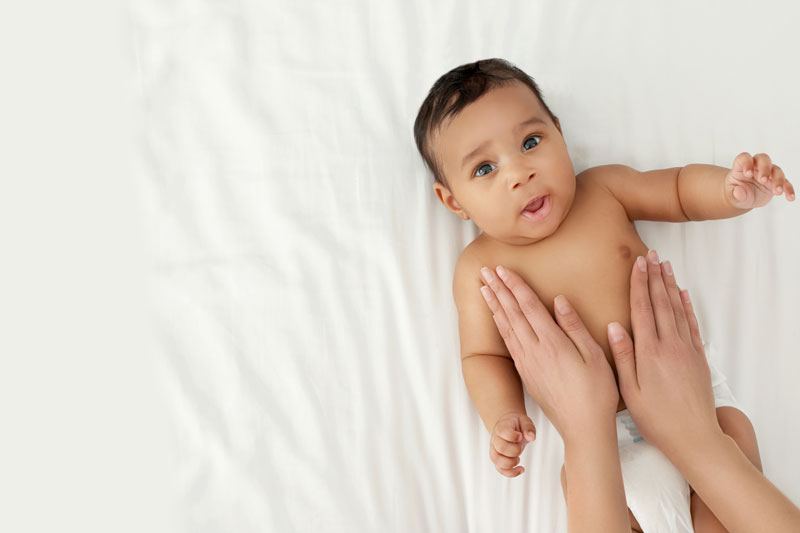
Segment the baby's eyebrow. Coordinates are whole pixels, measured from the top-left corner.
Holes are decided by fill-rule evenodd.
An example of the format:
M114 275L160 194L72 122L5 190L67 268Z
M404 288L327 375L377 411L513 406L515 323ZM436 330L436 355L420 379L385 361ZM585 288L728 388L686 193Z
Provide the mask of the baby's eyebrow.
M462 159L461 168L463 169L470 159L487 147L492 141L488 139L483 142L477 147L469 153ZM525 126L530 125L535 123L539 123L544 125L548 124L538 116L533 116L514 127L514 132Z

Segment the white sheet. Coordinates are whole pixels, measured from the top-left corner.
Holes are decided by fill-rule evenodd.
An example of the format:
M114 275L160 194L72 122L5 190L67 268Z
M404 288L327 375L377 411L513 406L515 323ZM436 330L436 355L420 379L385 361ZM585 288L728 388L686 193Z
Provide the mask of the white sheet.
M498 475L488 457L488 437L466 391L460 369L456 311L451 294L452 269L460 251L480 230L447 211L438 201L413 142L412 125L420 103L436 78L457 65L487 57L506 57L534 77L561 123L575 169L619 162L643 170L699 163L730 167L738 152L765 152L800 187L800 154L797 150L798 9L783 2L761 3L521 2L236 2L143 0L132 5L143 124L139 175L157 255L153 278L165 399L174 432L180 492L176 504L184 531L361 531L566 531L566 512L559 480L564 445L529 396L525 398L539 435L521 457L527 472L514 480ZM753 419L766 475L796 503L800 503L798 354L800 203L780 198L740 218L684 224L636 222L643 241L673 263L680 284L691 291L706 341L719 347L718 366Z

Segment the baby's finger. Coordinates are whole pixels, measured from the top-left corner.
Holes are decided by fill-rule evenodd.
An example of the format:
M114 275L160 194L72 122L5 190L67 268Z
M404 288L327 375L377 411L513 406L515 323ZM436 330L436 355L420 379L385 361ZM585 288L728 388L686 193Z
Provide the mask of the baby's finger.
M786 178L784 173L782 169L777 165L773 165L773 173L776 178L780 180L780 184L785 192L787 200L792 201L795 199L795 193L794 188L790 181ZM781 190L776 193L781 195Z
M766 184L771 176L770 169L771 171L771 159L766 153L760 153L753 156L756 165L755 178L761 183Z
M786 196L789 201L794 201L795 199L795 191L792 184L790 183L788 179L786 179L785 182Z
M521 420L521 428L520 428L525 435L525 439L528 441L533 441L536 437L536 430L535 426L531 420L526 417Z
M774 195L780 195L783 193L784 187L785 178L779 170L777 166L773 165L771 171L771 190Z
M498 453L493 447L490 447L490 458L497 468L511 469L519 463L520 459L519 457L507 457Z
M495 431L496 435L500 437L509 442L521 442L523 439L523 434L516 428L516 424L501 423L496 427Z
M754 161L752 156L747 152L742 152L735 157L732 168L733 172L740 172L749 177L752 177L754 174L753 170L754 166Z
M520 443L515 443L509 442L495 435L495 438L493 439L491 444L499 454L510 458L519 456L521 453L527 441Z
M495 466L496 470L505 476L511 478L516 477L525 472L524 467L520 466L516 468L512 469L505 469Z

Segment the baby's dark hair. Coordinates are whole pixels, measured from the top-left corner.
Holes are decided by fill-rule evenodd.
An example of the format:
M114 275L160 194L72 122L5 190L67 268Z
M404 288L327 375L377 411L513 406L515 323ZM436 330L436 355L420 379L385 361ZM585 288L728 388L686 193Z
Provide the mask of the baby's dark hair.
M479 98L488 91L495 88L509 85L515 81L521 82L530 88L550 117L554 122L558 119L547 106L535 81L526 73L506 60L498 58L489 58L459 66L442 75L434 84L420 107L414 125L414 136L417 147L425 163L432 173L435 181L451 189L431 147L430 138L431 132L440 127L449 116L455 117L462 109ZM447 105L455 94L457 97L448 108Z

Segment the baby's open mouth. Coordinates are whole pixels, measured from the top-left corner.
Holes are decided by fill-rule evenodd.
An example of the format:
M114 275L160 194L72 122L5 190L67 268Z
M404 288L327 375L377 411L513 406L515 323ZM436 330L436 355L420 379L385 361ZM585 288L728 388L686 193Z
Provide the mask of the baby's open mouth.
M531 202L522 210L521 215L524 218L532 222L537 222L546 218L552 209L552 200L551 195L547 194Z
M541 208L544 204L545 196L541 196L531 202L525 207L523 211L531 212L532 213L536 211Z

